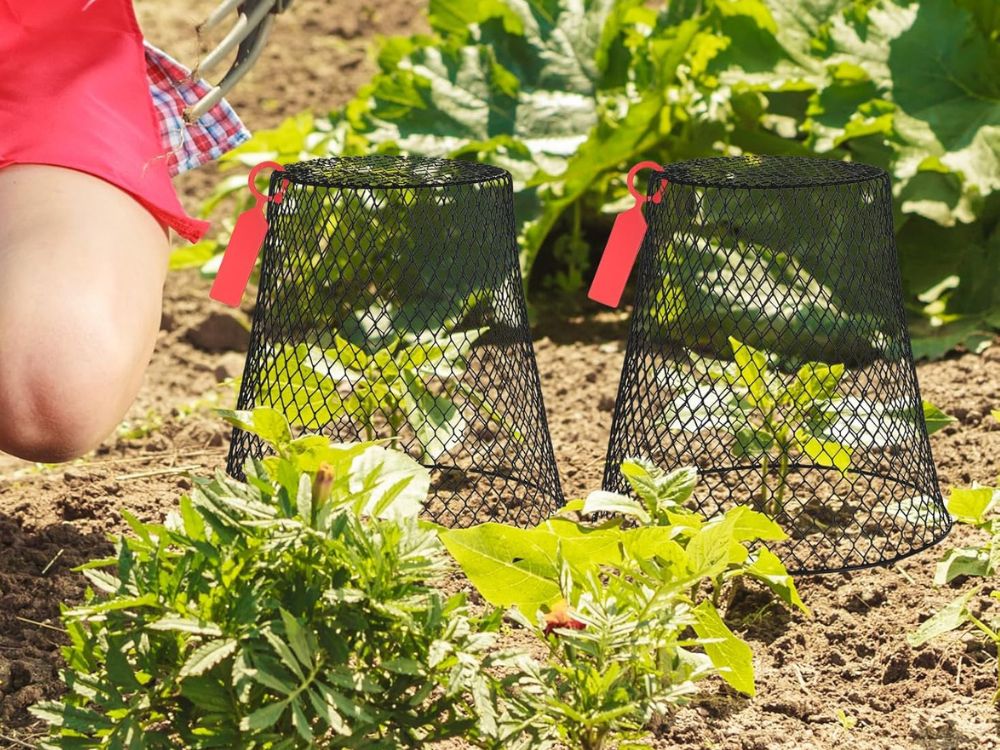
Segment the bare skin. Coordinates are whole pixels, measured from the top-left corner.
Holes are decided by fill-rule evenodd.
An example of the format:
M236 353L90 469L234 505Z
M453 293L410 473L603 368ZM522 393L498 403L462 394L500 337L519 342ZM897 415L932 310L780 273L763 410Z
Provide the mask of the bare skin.
M0 169L0 451L33 461L59 462L88 453L113 431L135 398L153 351L160 319L169 248L169 230L128 193L96 177L67 168L39 165L13 165Z

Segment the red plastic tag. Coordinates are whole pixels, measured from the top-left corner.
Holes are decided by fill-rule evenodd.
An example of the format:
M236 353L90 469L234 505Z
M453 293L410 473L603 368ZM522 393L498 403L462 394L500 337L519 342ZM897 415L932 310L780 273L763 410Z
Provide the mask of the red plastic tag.
M277 171L284 172L283 165L268 161L257 165L251 170L248 180L250 189L256 199L255 206L242 213L238 218L210 292L210 298L232 307L239 306L269 226L264 210L266 203L272 200L280 204L289 180L284 180L278 193L272 198L260 193L254 181L261 170L269 167Z
M662 168L657 162L645 161L637 164L629 171L627 179L627 188L636 201L634 206L616 217L615 221L588 293L590 299L610 307L618 307L626 284L646 232L647 224L641 208L647 198L634 188L635 175L641 170L649 168L660 172ZM661 200L663 186L650 198L655 204Z

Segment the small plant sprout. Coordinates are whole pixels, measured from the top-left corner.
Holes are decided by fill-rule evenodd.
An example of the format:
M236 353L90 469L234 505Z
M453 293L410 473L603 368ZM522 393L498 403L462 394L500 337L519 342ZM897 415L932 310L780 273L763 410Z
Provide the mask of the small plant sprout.
M844 709L838 708L835 713L837 719L843 729L848 732L852 730L857 726L858 720L855 716L848 714Z
M895 420L911 420L918 416L904 404L876 404L843 393L844 364L804 362L793 375L783 376L774 364L774 356L729 337L733 361L707 360L691 353L693 374L669 384L677 394L662 419L670 429L691 432L715 429L730 436L729 450L734 458L754 460L759 465L760 487L755 502L757 509L776 517L781 514L787 501L789 472L802 462L847 474L851 470L853 454L858 447L886 447L893 439L885 427ZM925 402L922 412L930 433L953 421L934 406Z
M305 345L287 346L275 359L272 376L267 385L273 403L282 403L291 392L295 401L286 409L289 419L296 424L317 428L341 418L348 418L362 430L366 439L397 438L406 426L413 432L424 460L433 462L457 445L469 426L460 406L464 403L479 411L490 412L485 400L461 381L471 349L486 329L474 329L445 335L428 332L381 338L369 349L356 345L336 333L333 338L333 346L320 351Z
M934 581L936 585L946 585L963 576L986 579L987 583L977 585L957 597L924 622L907 637L909 642L914 648L952 631L974 632L1000 649L1000 613L988 617L983 614L986 602L979 596L985 585L992 588L1000 575L1000 515L995 514L1000 504L1000 490L993 487L975 486L953 490L946 506L956 522L976 529L980 534L980 543L949 549L936 567ZM992 697L994 703L1000 703L1000 663L998 663L998 686ZM1000 603L1000 590L991 590L989 597L998 601L993 612Z

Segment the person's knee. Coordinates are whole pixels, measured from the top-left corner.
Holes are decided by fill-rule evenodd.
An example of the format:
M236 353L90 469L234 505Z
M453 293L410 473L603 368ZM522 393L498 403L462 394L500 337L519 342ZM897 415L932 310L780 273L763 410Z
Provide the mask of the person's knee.
M131 399L129 377L131 365L113 335L92 330L80 336L54 334L50 331L32 339L26 331L13 333L0 331L0 442L0 450L31 461L58 462L73 459L93 450L114 428Z

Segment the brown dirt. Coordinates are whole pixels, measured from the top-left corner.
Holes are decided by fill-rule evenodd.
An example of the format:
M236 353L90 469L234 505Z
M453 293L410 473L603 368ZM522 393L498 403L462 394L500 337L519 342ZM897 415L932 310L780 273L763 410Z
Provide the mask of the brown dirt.
M657 748L738 750L807 749L907 750L1000 748L1000 714L988 702L995 685L995 654L968 640L942 641L914 652L903 636L963 587L936 590L931 584L933 565L944 549L936 548L889 568L801 580L800 592L816 614L813 620L790 616L751 588L735 605L736 623L755 651L759 695L745 700L719 684L707 684L700 700L675 714L658 732ZM59 601L78 602L84 587L71 567L110 550L106 535L123 531L122 509L148 520L160 520L190 484L186 471L213 471L222 465L228 432L206 409L213 403L231 407L234 398L227 379L239 375L243 356L237 352L209 354L192 346L188 335L217 309L207 298L207 284L192 273L177 273L168 280L163 328L143 391L127 418L130 428L153 427L147 436L115 436L81 462L55 467L38 467L0 455L0 698L0 748L22 747L40 732L25 708L40 698L57 696L60 634L56 629ZM253 74L232 98L252 128L268 127L306 106L322 110L343 102L372 71L367 49L372 35L422 27L416 0L335 1L297 0ZM536 331L536 348L554 443L567 495L575 497L599 486L619 371L627 317L626 313L567 314L543 313ZM931 438L943 487L994 481L1000 471L1000 425L988 413L1000 405L1000 344L978 357L964 355L918 368L924 395L960 420ZM148 38L189 61L184 44L197 46L189 27L215 3L192 0L140 0L138 7ZM213 166L178 180L188 207L194 210L218 175ZM840 726L838 710L858 721L851 731ZM957 530L947 542L954 545L969 535Z

